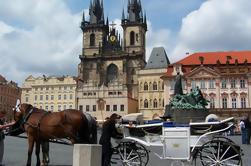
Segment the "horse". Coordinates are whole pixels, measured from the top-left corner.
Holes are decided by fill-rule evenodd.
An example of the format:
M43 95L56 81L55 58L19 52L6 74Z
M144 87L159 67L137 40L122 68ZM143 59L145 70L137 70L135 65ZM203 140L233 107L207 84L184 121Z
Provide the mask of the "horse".
M14 110L14 120L21 125L18 125L27 133L28 141L28 157L26 166L31 166L31 158L34 145L36 143L36 150L35 150L37 161L36 166L40 166L40 159L39 155L40 151L40 146L41 142L50 140L51 139L55 139L66 138L70 140L72 144L77 143L82 143L97 144L97 124L95 119L88 114L85 114L75 109L69 109L58 112L49 112L42 109L39 109L31 105L26 103L20 104L19 105L17 101L17 105Z

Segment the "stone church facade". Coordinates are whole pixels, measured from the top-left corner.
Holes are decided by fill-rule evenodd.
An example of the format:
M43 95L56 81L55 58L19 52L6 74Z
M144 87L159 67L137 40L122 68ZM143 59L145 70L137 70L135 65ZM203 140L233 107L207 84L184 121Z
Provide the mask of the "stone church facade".
M83 32L83 45L82 54L79 56L81 61L78 66L78 77L76 95L76 103L78 108L84 112L89 112L98 119L103 120L115 112L121 115L138 112L138 71L144 68L145 64L145 38L147 29L146 18L143 14L140 0L129 0L128 3L126 18L123 10L122 13L121 25L123 29L123 39L113 25L109 26L109 20L104 18L104 14L103 1L95 0L91 0L89 11L89 20L85 20L85 14L82 19L81 28Z

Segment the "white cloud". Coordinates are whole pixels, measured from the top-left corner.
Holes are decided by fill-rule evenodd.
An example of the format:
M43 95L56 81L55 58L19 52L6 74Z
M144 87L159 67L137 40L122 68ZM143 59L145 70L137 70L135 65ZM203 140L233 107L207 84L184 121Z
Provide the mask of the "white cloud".
M198 10L191 13L184 18L182 22L182 26L179 34L177 46L175 48L172 53L173 60L175 61L185 56L185 53L188 52L215 51L240 50L245 50L250 49L251 37L251 14L250 10L251 6L251 1L247 0L220 0L212 0L210 1L204 2Z
M64 75L66 74L77 75L77 65L80 61L77 56L81 53L82 43L82 33L80 28L80 24L82 17L82 13L72 14L62 1L58 0L39 0L35 1L31 0L27 0L24 4L22 0L15 0L15 2L3 1L0 2L0 15L3 20L0 20L0 58L1 60L0 73L4 75L9 80L13 80L19 83L23 82L25 77L31 74L36 75L40 75L44 74L49 75Z

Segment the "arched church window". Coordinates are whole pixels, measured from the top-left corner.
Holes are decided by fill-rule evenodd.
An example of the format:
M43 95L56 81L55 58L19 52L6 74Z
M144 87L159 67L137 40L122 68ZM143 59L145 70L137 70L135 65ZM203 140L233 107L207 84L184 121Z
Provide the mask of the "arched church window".
M156 108L158 107L158 104L157 99L154 99L153 103L153 107Z
M146 81L144 84L144 90L146 90L147 92L148 88L148 83Z
M136 32L132 31L130 33L130 45L135 45L135 33Z
M95 46L95 34L91 34L90 37L90 46Z
M110 64L107 69L107 83L111 82L117 79L118 75L118 67L114 64Z
M157 90L158 87L156 82L154 82L153 85L153 90Z
M148 108L148 100L146 98L144 101L144 108Z

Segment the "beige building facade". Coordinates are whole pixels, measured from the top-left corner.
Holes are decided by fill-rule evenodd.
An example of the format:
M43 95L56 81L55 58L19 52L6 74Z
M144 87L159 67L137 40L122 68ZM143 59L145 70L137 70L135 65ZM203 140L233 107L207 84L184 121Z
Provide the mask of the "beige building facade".
M76 108L76 104L75 99L76 95L75 90L76 92L76 77L71 76L53 77L55 76L45 77L47 76L39 77L35 77L31 76L27 77L22 85L22 89L21 102L24 103L28 103L34 106L35 107L55 112L60 111L66 109L74 109Z
M80 58L81 61L78 66L78 77L76 95L77 108L84 112L88 112L99 120L103 120L115 112L121 115L138 112L138 71L144 68L145 64L145 37L147 29L146 19L143 15L140 1L134 0L129 1L127 15L129 16L125 17L124 11L122 14L121 25L123 29L123 39L114 27L114 24L110 25L108 19L104 20L104 12L103 3L98 0L93 1L91 0L89 11L89 21L86 20L84 15L81 26L83 33L83 49Z
M140 70L138 75L139 89L139 94L138 98L139 102L139 110L142 114L143 112L144 119L148 120L153 119L158 116L162 116L163 115L165 110L164 99L165 94L164 93L164 83L160 76L162 76L166 73L169 62L165 51L163 47L156 47L158 48L153 48L152 52L146 66L143 70Z
M226 117L233 116L239 118L251 114L250 110L251 106L251 51L233 51L229 52L213 52L197 53L190 55L183 59L169 66L166 74L162 78L164 81L165 105L170 103L169 102L174 93L175 76L176 76L178 71L182 75L183 91L184 93L188 93L192 89L198 87L200 88L204 96L209 102L207 107L211 112L219 115L222 117Z

